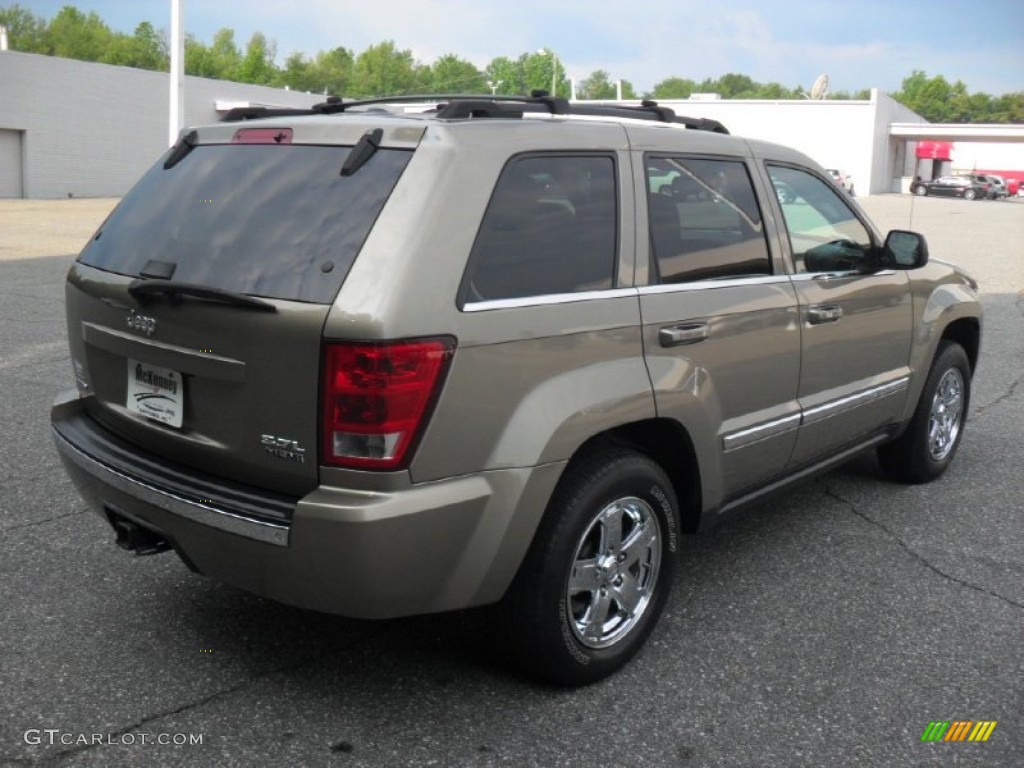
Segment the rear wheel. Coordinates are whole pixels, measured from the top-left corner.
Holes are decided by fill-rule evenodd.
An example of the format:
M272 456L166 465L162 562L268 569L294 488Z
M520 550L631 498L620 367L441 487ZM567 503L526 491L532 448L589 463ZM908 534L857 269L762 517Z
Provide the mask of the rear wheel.
M963 196L965 200L974 200L976 197L976 191L973 189L966 189Z
M919 483L933 480L945 472L954 457L961 439L969 405L971 377L970 365L966 354L961 346L953 342L943 341L940 345L911 422L900 438L878 449L879 462L887 476L904 482Z
M563 685L585 685L604 678L625 664L643 645L659 618L671 587L675 565L676 498L670 482L659 466L640 453L609 446L571 463L553 495L527 555L503 603L503 637L510 655L522 668L548 682Z

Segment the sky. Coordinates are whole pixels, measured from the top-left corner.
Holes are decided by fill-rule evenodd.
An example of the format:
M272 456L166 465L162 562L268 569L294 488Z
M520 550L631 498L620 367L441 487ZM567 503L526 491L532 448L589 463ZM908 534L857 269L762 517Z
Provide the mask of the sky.
M209 44L218 28L232 28L240 48L258 31L276 43L278 64L294 51L310 54L342 46L357 54L376 43L392 39L398 48L411 50L418 62L430 63L440 56L452 52L482 68L493 58L553 49L568 76L580 80L599 68L629 81L642 93L670 75L699 80L735 71L759 81L809 89L819 74L829 74L832 91L878 87L884 91L898 91L904 78L916 69L966 83L970 91L1000 94L1024 90L1024 0L634 0L628 3L599 0L387 0L380 2L347 2L335 0L182 0L186 32ZM131 33L141 21L149 21L158 29L169 30L171 0L21 0L17 4L49 20L65 4L96 13L114 30ZM16 3L0 0L0 9Z

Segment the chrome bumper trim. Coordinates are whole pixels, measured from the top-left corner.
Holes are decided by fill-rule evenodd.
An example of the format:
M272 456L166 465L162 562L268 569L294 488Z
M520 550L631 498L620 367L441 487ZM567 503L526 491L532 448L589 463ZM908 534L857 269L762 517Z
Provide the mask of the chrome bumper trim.
M288 525L250 518L225 509L183 498L166 490L152 486L117 470L93 458L75 446L56 430L52 429L55 444L60 454L83 471L118 490L185 519L243 537L279 546L288 546L290 529Z

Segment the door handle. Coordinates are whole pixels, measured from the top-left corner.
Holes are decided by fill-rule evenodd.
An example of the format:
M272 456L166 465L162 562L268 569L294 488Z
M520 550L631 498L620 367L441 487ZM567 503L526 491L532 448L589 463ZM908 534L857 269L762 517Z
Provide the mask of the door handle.
M810 307L808 311L808 322L813 325L839 321L838 320L842 317L843 311L840 305L834 304L828 305L818 305Z
M660 328L658 336L661 347L669 347L695 343L708 339L709 331L707 323L702 322L698 323L689 323L668 327Z

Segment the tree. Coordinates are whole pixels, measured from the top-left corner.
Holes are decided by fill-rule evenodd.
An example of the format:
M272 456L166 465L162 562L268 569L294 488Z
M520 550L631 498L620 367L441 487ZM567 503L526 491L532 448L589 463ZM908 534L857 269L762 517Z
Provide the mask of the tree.
M328 51L318 52L313 62L312 69L312 77L317 81L317 87L309 90L322 91L328 94L342 96L351 95L353 90L355 63L354 53L343 47L339 47Z
M222 28L215 33L214 39L209 48L209 67L211 71L207 76L219 79L234 80L237 76L241 62L241 54L234 40L234 31L229 28Z
M912 74L903 80L901 91L891 95L898 101L931 122L945 122L955 113L951 101L953 94L953 87L941 76L929 78L926 73L916 69Z
M673 76L661 81L655 85L651 95L657 99L686 99L697 90L697 86L696 82L690 79Z
M137 27L133 36L114 33L111 43L101 59L105 63L151 70L165 71L169 69L169 55L164 41L149 22L142 22Z
M195 39L193 35L187 34L184 43L184 68L187 75L211 78L215 76L212 54L209 47Z
M413 92L417 81L416 65L410 50L397 50L393 41L386 41L367 49L356 58L354 70L354 94L364 96L398 95Z
M702 92L718 93L725 99L736 99L755 98L758 86L749 76L736 73L727 73L714 80L707 79L701 83L700 88Z
M534 90L543 90L551 93L553 76L555 80L555 96L569 97L569 87L564 66L558 58L557 73L555 71L556 53L537 53L525 53L520 56L518 62L522 72L523 88L517 93L525 95Z
M46 20L16 4L6 9L0 9L0 26L4 26L7 30L10 49L27 53L52 54L53 50L49 40Z
M488 93L489 89L486 84L484 75L471 63L458 57L454 54L446 54L438 59L432 66L427 68L429 79L427 86L429 92L442 94L467 93Z
M577 87L577 97L581 99L596 100L614 99L616 95L615 85L610 79L609 73L603 70L596 70L581 81Z
M274 80L278 70L273 62L276 51L276 46L267 40L262 33L257 32L252 35L246 49L245 55L240 60L237 71L237 79L241 82L257 84L269 84Z
M513 60L507 57L496 57L485 67L484 74L485 84L490 83L489 87L495 93L505 95L521 95L526 93L526 79L520 60Z
M989 118L992 122L1009 123L1024 123L1024 91L1001 95L997 98L990 99L990 109Z
M94 11L86 15L72 6L64 6L49 24L48 33L52 54L56 56L87 61L100 61L111 42L113 36L111 31Z

